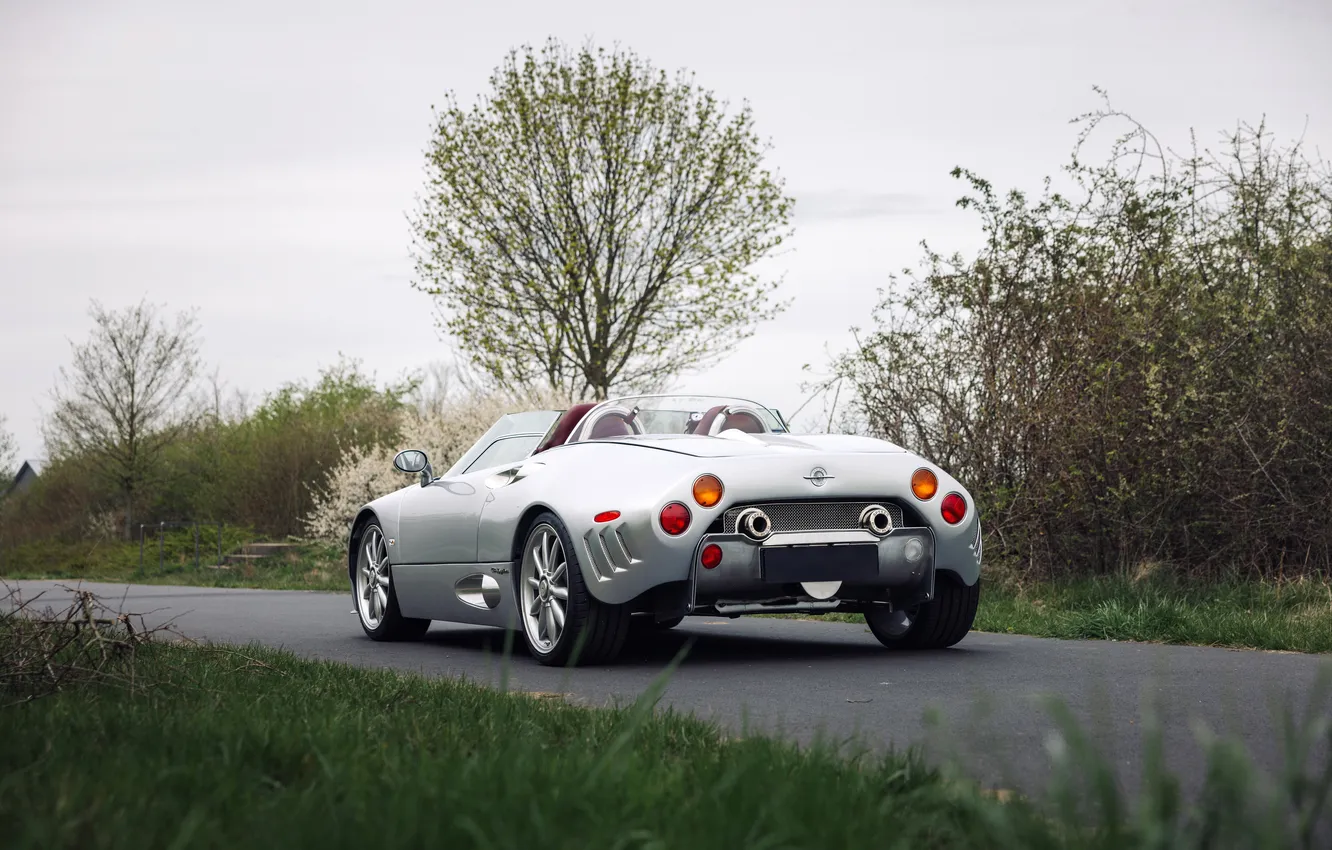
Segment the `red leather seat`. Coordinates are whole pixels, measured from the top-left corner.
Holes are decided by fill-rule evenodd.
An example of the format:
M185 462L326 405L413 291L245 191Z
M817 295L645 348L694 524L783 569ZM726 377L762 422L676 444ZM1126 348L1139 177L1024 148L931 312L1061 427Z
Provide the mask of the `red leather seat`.
M722 430L733 429L748 433L762 434L768 431L767 427L754 415L742 410L738 410L732 413L726 413L725 405L714 407L705 412L701 418L689 433L704 435L708 435L718 415L723 417Z
M621 436L629 436L635 433L632 427L623 415L613 412L602 415L595 423L587 439L604 439Z
M565 443L573 431L582 420L589 410L597 405L593 403L580 403L572 406L563 413L546 439L532 452L535 454Z
M734 429L746 433L761 434L767 432L767 428L753 414L743 411L738 411L735 413L727 416L724 422L724 429Z

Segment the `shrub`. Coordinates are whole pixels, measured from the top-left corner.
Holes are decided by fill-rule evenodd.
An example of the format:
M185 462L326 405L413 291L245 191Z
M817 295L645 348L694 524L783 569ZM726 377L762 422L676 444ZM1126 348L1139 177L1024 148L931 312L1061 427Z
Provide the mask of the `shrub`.
M395 444L386 443L349 447L327 477L327 483L316 491L312 507L305 515L304 528L310 538L331 543L344 543L356 513L363 504L411 483L408 478L393 468L392 459L398 450L409 448L425 450L437 475L441 474L460 458L502 414L529 409L561 409L569 406L565 398L549 391L515 393L464 385L460 390L448 389L444 395L417 399L416 407L404 417L400 436Z
M1073 191L1055 192L1050 181L1036 201L1016 190L1002 197L980 176L958 169L971 192L958 203L980 215L986 243L971 259L927 252L921 274L908 272L883 295L870 330L837 365L857 390L856 413L866 429L920 451L966 480L980 503L993 551L1019 557L1039 573L1065 566L1101 573L1155 558L1207 576L1233 570L1266 575L1332 568L1332 516L1327 509L1326 487L1332 468L1332 171L1306 158L1298 144L1279 148L1263 126L1230 132L1223 152L1177 156L1158 147L1149 133L1133 122L1104 165L1090 168L1075 157L1066 170ZM1119 113L1104 111L1088 116L1078 153L1091 130Z

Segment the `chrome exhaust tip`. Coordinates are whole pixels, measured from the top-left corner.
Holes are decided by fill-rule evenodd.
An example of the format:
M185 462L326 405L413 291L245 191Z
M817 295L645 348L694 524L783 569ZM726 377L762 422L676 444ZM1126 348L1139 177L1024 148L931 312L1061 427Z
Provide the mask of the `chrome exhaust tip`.
M746 536L755 541L763 541L772 534L772 523L768 516L760 509L751 507L743 510L737 517L737 529Z
M882 505L869 505L860 514L860 524L864 529L880 537L885 536L894 529L891 515Z

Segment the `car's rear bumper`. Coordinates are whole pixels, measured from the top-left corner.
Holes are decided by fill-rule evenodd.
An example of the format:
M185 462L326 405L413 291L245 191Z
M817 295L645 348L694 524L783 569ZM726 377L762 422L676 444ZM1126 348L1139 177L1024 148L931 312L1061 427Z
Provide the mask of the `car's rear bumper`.
M759 543L740 533L703 535L696 550L690 584L690 610L722 614L791 611L863 610L877 605L912 605L932 599L935 567L935 537L928 527L896 528L881 538L867 531L814 532L775 534ZM714 568L703 567L700 553L711 544L721 548L721 562ZM875 557L867 557L871 546Z

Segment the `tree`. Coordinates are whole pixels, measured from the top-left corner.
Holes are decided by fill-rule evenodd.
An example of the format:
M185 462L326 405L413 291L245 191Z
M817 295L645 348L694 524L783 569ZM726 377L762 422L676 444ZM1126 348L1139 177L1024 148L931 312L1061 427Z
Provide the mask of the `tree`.
M612 388L655 388L676 375L717 359L785 306L771 299L778 282L761 279L752 266L789 236L790 199L782 195L783 182L761 166L766 147L755 135L748 105L728 115L728 107L682 72L672 79L629 51L583 48L575 54L553 39L543 49L512 51L490 78L492 91L467 111L450 95L437 120L427 157L428 186L413 224L418 288L437 298L444 324L480 369L509 386L543 382L556 391L605 397Z
M10 483L16 471L17 455L17 445L14 436L6 427L6 417L0 414L0 491Z
M114 488L124 504L126 538L131 536L135 498L153 479L160 454L191 425L192 411L186 397L199 367L195 320L184 312L171 321L159 317L157 307L144 303L113 313L93 300L89 312L95 326L89 339L81 345L71 343L74 361L68 369L62 367L53 396L55 406L43 430L51 458L81 458L92 472Z

